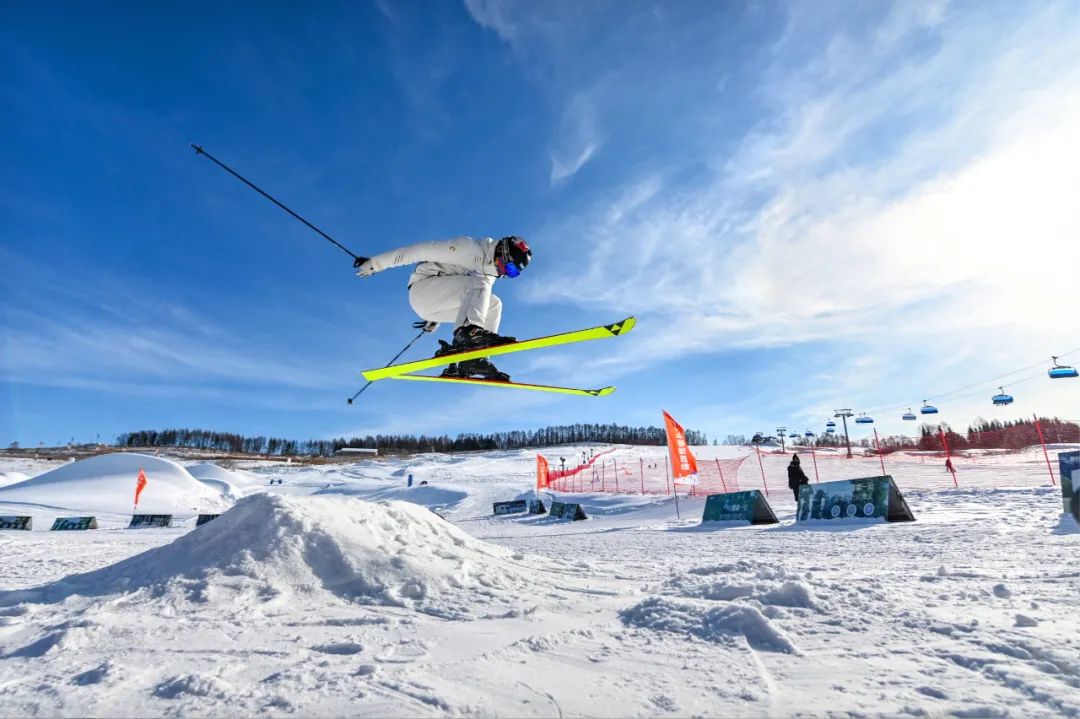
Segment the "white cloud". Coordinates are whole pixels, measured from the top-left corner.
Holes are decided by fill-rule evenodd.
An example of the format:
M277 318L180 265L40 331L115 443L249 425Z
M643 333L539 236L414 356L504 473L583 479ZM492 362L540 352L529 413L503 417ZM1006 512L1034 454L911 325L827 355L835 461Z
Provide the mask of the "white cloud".
M555 146L551 153L551 168L550 183L555 184L570 177L580 170L593 156L603 142L597 127L597 120L593 93L579 93L573 97L564 112L560 128L554 139Z
M860 43L848 36L832 41L820 58L785 76L780 58L767 91L778 103L777 114L762 121L733 155L719 156L713 181L686 190L669 182L627 212L600 201L586 215L555 224L544 234L575 237L572 242L588 249L589 261L556 267L532 286L533 301L568 301L643 314L652 341L614 359L631 369L688 353L859 338L889 346L924 339L943 346L985 331L1032 337L1052 335L1073 319L1059 283L1047 281L1048 263L1079 266L1080 209L1071 198L1080 182L1075 158L1080 155L1080 64L1068 13L1053 6L1006 33L989 18L961 19L935 39L936 47L903 64L896 61L897 47L942 22L943 12L893 13L881 30Z

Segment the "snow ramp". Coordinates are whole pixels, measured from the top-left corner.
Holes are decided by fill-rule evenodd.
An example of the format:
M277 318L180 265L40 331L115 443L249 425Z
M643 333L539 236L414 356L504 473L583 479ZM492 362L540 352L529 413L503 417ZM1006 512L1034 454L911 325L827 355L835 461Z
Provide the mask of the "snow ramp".
M197 480L179 464L168 459L136 453L111 453L73 462L15 484L0 488L0 503L15 503L39 505L92 513L131 513L138 473L143 468L148 481L139 501L139 513L190 515L202 511L225 509L230 502L222 497L221 493Z
M347 603L408 608L448 619L465 619L517 612L538 594L540 572L507 549L472 538L427 509L407 502L371 503L348 497L299 497L258 493L240 500L228 512L172 542L97 571L71 577L31 591L0 593L0 606L14 601L57 602L73 595L98 596L142 591L171 605L186 602L219 604L226 613L241 612L257 607L273 611Z

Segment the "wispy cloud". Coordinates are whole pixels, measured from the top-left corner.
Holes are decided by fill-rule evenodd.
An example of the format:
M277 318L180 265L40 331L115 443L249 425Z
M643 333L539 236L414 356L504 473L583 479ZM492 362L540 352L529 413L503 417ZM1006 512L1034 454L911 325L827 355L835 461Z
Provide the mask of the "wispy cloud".
M155 395L186 395L203 386L226 384L233 387L268 385L286 388L327 388L334 385L334 373L322 371L307 358L282 358L280 348L260 346L233 329L221 327L210 318L160 296L143 286L132 290L132 280L122 281L87 266L78 278L64 277L42 265L6 251L0 253L10 273L4 311L0 318L0 335L4 348L0 372L2 381L61 387L79 387L128 393L144 391L151 384ZM36 277L33 284L13 281L18 274Z
M592 93L582 92L572 98L564 112L551 157L551 183L555 184L575 174L592 158L603 142L597 126L595 103Z
M1078 19L1067 3L1028 8L1030 17L999 18L1000 8L978 7L953 17L941 3L914 9L901 2L870 33L841 32L809 39L799 17L793 17L760 90L773 108L732 152L716 147L713 177L706 183L678 183L679 166L659 174L651 167L644 201L602 200L581 216L553 222L544 234L564 247L586 248L587 260L552 268L532 286L532 301L572 303L642 313L651 340L604 361L633 369L688 354L833 340L903 353L906 344L926 342L944 350L961 337L967 359L1007 337L1021 342L1063 335L1071 316L1060 285L1047 280L1047 259L1073 266L1080 260L1080 209L1070 196L1080 180L1075 158L1080 150L1080 49L1075 42ZM623 196L638 196L641 183L630 183ZM795 51L808 45L821 49L809 57Z

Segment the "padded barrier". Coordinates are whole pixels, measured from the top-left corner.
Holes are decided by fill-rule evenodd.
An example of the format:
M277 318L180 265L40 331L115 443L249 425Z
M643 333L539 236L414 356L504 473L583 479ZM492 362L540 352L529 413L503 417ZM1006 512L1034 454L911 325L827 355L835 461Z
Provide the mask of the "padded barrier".
M499 502L493 503L493 513L496 515L502 515L528 512L528 502L523 499L518 500Z
M914 516L890 475L834 481L802 486L798 502L797 521L819 520L836 521L851 520L882 519L888 522L914 521Z
M1059 467L1059 475L1062 491L1063 511L1071 514L1080 521L1080 451L1071 451L1058 453Z
M28 531L32 530L32 517L28 516L0 516L0 530L24 530Z
M778 524L778 519L761 492L757 490L708 495L701 522L744 522L750 524Z
M549 516L572 520L573 521L585 520L587 517L581 505L577 503L567 503L555 501L551 505Z
M94 529L98 529L98 524L95 516L86 516L84 517L60 517L55 519L50 531L77 531Z
M154 527L167 528L172 526L172 515L168 514L134 514L128 528L141 528Z
M543 514L548 513L543 501L539 499L529 500L529 514Z

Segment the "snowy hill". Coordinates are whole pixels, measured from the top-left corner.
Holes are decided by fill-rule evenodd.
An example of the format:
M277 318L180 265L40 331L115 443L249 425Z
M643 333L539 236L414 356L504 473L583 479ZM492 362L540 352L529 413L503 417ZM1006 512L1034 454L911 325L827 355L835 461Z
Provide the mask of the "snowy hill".
M140 469L144 470L148 482L140 498L139 511L145 513L172 513L184 515L220 510L230 505L222 493L197 480L181 466L172 460L141 454L113 453L66 464L23 481L0 488L0 506L17 504L66 510L72 512L124 514L132 511L136 481Z

